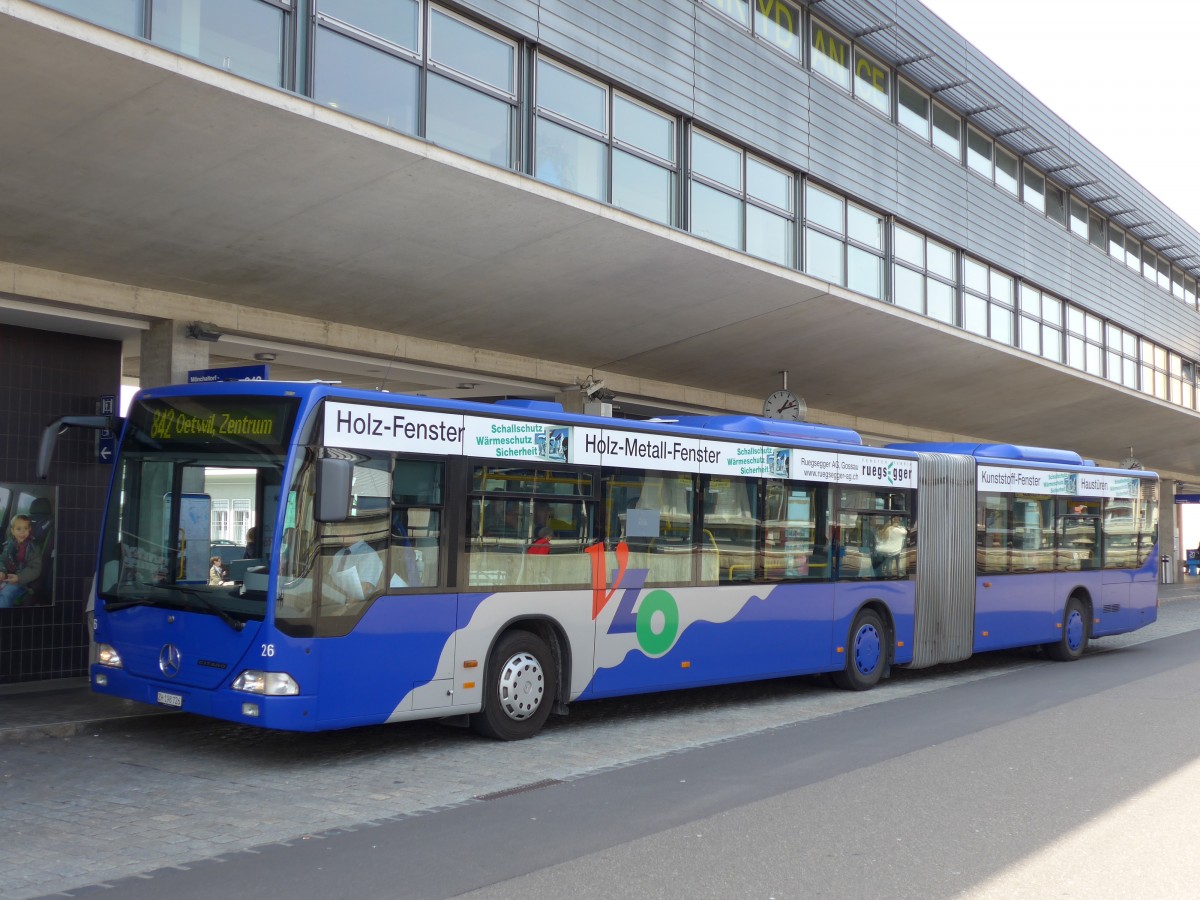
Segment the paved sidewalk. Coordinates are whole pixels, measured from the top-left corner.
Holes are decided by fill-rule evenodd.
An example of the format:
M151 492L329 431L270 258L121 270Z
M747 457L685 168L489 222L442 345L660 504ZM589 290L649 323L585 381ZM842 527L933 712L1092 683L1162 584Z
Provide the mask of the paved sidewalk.
M29 740L44 737L67 737L96 732L106 727L128 724L129 720L172 714L172 711L126 700L94 694L90 689L88 679L82 677L0 687L0 742Z
M102 731L106 728L122 727L134 720L158 716L179 714L172 711L121 699L94 694L90 689L88 678L76 678L5 686L0 684L0 742L29 740L45 737L66 737ZM1200 576L1191 577L1184 575L1177 583L1160 586L1160 602L1167 603L1182 600L1200 600Z

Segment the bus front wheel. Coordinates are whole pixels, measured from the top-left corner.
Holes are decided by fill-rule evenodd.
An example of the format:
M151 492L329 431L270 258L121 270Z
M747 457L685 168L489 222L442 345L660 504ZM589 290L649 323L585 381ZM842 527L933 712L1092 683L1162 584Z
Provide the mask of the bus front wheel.
M508 741L522 740L531 737L541 729L554 703L557 681L557 671L550 649L541 638L527 631L514 631L506 634L498 641L488 660L485 677L483 710L471 717L471 726L477 733L490 738Z
M863 691L872 688L880 681L887 663L888 645L887 630L879 613L871 609L861 609L857 615L851 628L846 649L846 664L843 670L832 675L835 684L842 689Z
M1086 607L1077 596L1071 596L1067 602L1064 612L1061 633L1058 640L1044 645L1045 652L1050 658L1060 661L1072 661L1078 659L1083 655L1089 641L1089 632Z

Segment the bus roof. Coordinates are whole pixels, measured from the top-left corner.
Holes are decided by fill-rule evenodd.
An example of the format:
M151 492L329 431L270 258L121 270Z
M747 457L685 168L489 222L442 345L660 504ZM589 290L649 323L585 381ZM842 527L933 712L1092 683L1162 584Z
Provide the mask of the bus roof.
M803 441L832 442L862 446L861 435L850 429L812 423L796 422L745 415L719 415L715 416L685 416L672 420L681 426L709 430L771 436Z
M1084 459L1075 451L1007 444L947 442L929 442L927 443L898 443L888 444L887 448L917 452L943 453L967 455L979 459L989 459L1013 462L1048 463L1055 465L1084 466L1095 466L1093 461Z
M819 444L837 444L862 447L863 441L858 433L848 428L811 423L771 419L750 415L700 415L670 416L647 420L610 418L565 412L561 404L553 401L512 398L489 401L448 399L347 387L325 382L256 381L218 382L164 386L143 391L148 396L232 394L270 396L293 396L316 399L327 397L389 402L427 408L482 413L488 411L513 416L523 413L576 424L585 422L596 427L635 428L657 432L669 432L679 429L720 432L732 440L736 434Z

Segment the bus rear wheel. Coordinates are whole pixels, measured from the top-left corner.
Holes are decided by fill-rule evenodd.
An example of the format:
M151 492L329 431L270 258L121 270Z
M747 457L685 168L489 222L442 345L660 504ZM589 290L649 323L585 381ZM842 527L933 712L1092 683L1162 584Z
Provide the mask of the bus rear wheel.
M1082 601L1077 596L1071 596L1067 602L1064 612L1061 633L1058 640L1044 645L1044 650L1049 657L1058 661L1072 661L1080 658L1086 649L1089 638L1089 630L1086 609Z
M527 631L512 631L501 637L489 657L485 677L483 710L471 717L471 728L481 735L498 740L512 741L530 738L539 731L545 722L554 703L557 683L557 670L550 649L541 638Z
M832 674L833 682L842 689L862 691L872 688L880 681L887 663L888 643L887 630L880 615L872 609L862 609L856 616L850 631L846 649L846 664L844 670Z

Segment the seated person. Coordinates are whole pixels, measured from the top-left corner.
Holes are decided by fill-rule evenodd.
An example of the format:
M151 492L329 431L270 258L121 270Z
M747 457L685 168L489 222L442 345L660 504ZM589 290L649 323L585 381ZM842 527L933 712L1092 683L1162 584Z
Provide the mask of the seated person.
M551 551L551 541L553 534L552 528L548 526L543 526L538 530L536 539L529 546L526 551L527 554L536 555L549 555Z
M219 555L214 555L210 557L210 568L208 576L208 583L211 587L220 585L226 580L227 574L222 559Z

